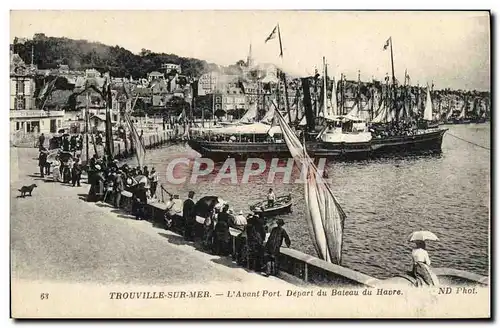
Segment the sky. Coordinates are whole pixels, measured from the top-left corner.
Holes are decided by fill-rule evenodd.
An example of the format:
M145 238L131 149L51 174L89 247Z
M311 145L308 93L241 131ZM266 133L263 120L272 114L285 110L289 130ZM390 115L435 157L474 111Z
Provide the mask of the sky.
M144 48L157 52L173 53L181 56L197 58L222 65L233 64L240 59L245 59L251 43L254 60L258 62L278 64L288 73L298 76L313 75L315 67L322 70L322 56L326 58L329 75L338 79L343 72L349 79L357 79L359 71L362 80L383 79L386 74L391 74L390 50L382 50L386 40L391 36L393 45L395 77L403 83L406 69L413 83L423 85L434 82L435 88L490 90L490 25L488 12L393 12L359 11L355 12L337 11L157 11L11 11L10 40L16 37L31 37L36 33L44 33L48 36L65 37L99 42L110 45L119 45L135 53ZM264 42L278 23L280 28L284 56L279 58L279 38Z

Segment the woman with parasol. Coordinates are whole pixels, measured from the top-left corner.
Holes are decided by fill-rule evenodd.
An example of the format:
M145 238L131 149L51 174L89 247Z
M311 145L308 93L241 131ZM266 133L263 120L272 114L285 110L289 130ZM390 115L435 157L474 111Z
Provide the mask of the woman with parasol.
M418 231L413 233L409 237L409 241L415 242L416 246L412 251L413 271L412 269L413 274L417 280L417 285L421 287L424 283L429 286L435 286L439 285L439 281L436 275L432 271L431 266L430 268L431 263L429 255L426 249L425 240L432 240L437 241L438 237L431 232L427 231Z

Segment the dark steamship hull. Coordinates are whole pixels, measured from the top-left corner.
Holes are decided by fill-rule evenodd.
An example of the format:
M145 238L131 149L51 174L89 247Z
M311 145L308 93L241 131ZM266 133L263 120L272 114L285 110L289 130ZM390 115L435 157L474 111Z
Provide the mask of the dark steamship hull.
M431 154L440 153L441 149L443 136L447 129L439 129L431 131L426 131L422 133L411 136L389 137L377 139L373 139L369 142L349 143L328 143L320 141L310 141L306 142L307 151L311 157L322 157L348 160L353 159L365 159L375 157L395 155L399 156L421 154ZM234 158L242 160L249 158L287 158L291 156L285 143L220 142L197 139L187 141L190 147L204 157L216 160L224 160L227 158Z

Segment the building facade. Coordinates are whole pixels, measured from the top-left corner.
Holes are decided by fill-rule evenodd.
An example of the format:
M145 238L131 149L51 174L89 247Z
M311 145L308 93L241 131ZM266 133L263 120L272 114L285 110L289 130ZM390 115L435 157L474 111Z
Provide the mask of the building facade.
M55 132L62 126L64 118L64 111L49 111L37 110L35 100L35 81L36 67L31 65L27 66L20 56L11 52L10 57L10 107L9 116L11 133L17 134L45 132Z
M181 66L177 64L169 63L165 63L161 65L162 72L163 70L166 76L167 75L172 71L176 71L179 74L181 74Z

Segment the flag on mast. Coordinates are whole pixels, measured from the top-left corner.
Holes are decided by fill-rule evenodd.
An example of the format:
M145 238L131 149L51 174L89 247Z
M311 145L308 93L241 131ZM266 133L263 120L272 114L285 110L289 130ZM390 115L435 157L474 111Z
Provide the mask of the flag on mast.
M278 26L275 26L270 35L266 38L265 43L266 43L271 40L276 38L276 37Z
M272 31L268 37L266 38L265 43L276 38L276 35L278 35L279 42L280 48L280 57L283 57L283 53L282 42L281 37L279 24L277 24Z
M391 40L392 37L389 37L386 42L383 48L383 50L385 50L389 47Z
M132 142L134 146L137 162L140 167L144 167L145 156L146 150L141 138L136 129L129 115L130 114L125 114L125 121L127 125L131 135Z

